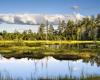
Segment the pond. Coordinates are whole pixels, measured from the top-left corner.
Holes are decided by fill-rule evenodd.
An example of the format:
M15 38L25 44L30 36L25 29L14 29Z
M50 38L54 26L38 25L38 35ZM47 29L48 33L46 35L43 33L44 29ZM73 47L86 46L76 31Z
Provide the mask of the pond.
M8 59L3 57L1 57L0 60L0 77L5 77L5 76L14 78L15 79L19 78L19 80L28 80L41 79L45 79L50 78L55 80L56 79L68 77L74 77L79 78L83 76L85 77L93 75L97 75L100 76L100 66L95 62L87 61L81 60L83 59L76 60L72 61L74 60L56 60L55 58L51 57L46 57L42 59L35 59L23 58L19 59L13 58L14 57Z

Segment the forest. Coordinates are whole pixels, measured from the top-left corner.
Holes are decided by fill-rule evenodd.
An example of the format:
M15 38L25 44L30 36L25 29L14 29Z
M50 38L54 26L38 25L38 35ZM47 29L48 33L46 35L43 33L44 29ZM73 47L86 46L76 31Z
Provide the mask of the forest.
M99 14L96 16L86 17L81 20L72 21L70 20L66 21L62 20L63 21L59 20L58 28L56 29L54 29L53 25L48 23L48 22L47 20L47 24L45 24L41 23L37 32L32 32L32 30L27 30L22 32L22 33L18 31L12 32L14 33L9 33L6 31L4 31L0 32L0 40L56 40L54 41L59 40L90 40L88 41L93 40L100 40L100 14Z

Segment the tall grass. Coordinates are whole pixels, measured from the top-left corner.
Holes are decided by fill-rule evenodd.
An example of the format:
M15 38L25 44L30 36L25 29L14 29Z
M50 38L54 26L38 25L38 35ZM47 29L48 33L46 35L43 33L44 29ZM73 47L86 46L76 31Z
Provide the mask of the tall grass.
M35 78L34 75L32 75L29 77L24 78L24 79L21 77L14 77L8 74L6 75L2 75L0 72L0 80L100 80L100 76L91 76L76 78L78 77L71 77L67 76L61 77L62 76L51 77L46 76L48 77L39 77Z

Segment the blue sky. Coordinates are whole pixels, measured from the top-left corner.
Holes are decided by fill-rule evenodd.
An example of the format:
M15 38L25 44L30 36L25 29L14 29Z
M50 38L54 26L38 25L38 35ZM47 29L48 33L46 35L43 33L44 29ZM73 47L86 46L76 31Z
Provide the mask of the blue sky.
M0 13L32 13L47 14L72 14L73 10L72 11L71 7L76 5L80 6L80 13L84 15L95 15L99 13L100 13L100 0L0 0Z

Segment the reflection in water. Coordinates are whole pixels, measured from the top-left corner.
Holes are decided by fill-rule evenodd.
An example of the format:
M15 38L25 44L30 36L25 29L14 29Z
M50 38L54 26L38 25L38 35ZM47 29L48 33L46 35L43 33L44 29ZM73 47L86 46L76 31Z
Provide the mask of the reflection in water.
M94 62L92 66L90 62L86 63L82 61L84 60L70 61L72 60L61 60L63 61L57 60L51 57L46 57L48 58L44 58L40 60L32 59L23 58L21 59L9 58L11 59L1 58L0 61L0 71L2 75L7 75L8 72L9 74L10 75L15 78L16 77L20 77L24 79L30 78L32 76L34 78L47 78L51 77L49 78L53 77L51 78L59 77L59 76L63 77L67 76L71 78L73 77L77 77L78 78L82 76L86 76L84 77L91 75L100 75L100 66L99 68L95 62Z
M68 62L68 67L70 78L72 78L72 70L73 72L72 68L73 70L73 66L70 66L69 60Z
M49 48L56 49L89 49L87 50L92 49L90 50L95 49L99 49L99 48L96 44L92 43L85 43L73 44L65 44L61 42L60 44L57 43L52 45L52 44L45 45Z

